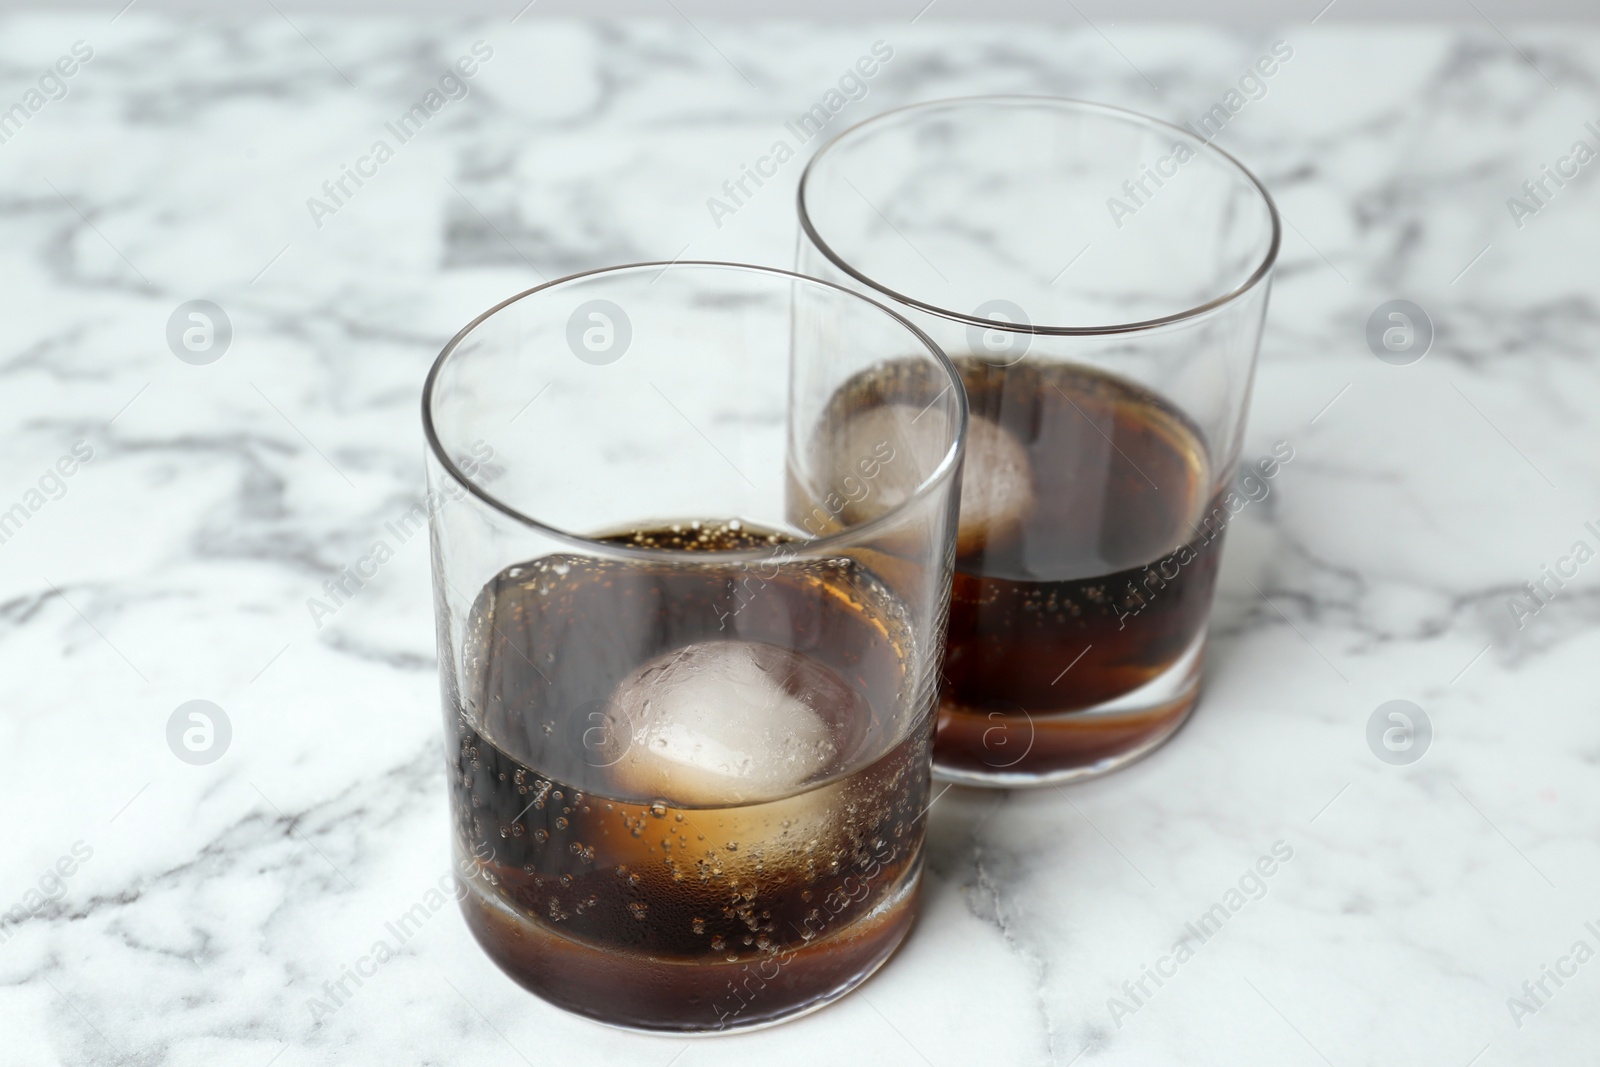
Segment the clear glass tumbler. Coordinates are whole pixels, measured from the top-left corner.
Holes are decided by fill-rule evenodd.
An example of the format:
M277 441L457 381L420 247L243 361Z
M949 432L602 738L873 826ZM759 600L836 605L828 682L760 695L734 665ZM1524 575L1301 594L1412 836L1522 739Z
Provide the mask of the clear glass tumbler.
M607 1023L644 1030L698 1033L764 1025L820 1007L867 978L903 939L915 915L930 778L930 750L950 583L965 405L954 369L935 344L898 314L852 291L782 271L725 263L631 265L570 277L523 293L479 316L442 350L423 396L437 623L454 838L465 918L486 953L515 980L556 1005ZM901 373L902 401L867 434L833 435L829 405L843 384L891 360Z
M936 102L892 111L848 129L817 152L801 180L799 270L884 298L935 339L960 369L971 408L954 589L935 755L936 776L974 784L1021 785L1089 777L1118 767L1158 747L1184 722L1199 694L1206 625L1281 229L1268 192L1237 160L1188 130L1117 108L1051 98L989 97Z

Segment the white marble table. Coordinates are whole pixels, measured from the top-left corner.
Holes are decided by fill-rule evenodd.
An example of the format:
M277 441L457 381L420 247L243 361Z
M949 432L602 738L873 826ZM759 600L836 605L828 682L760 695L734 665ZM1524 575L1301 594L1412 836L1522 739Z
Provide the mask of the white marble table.
M0 1064L858 1064L1595 1064L1600 966L1574 945L1600 951L1600 563L1576 561L1574 543L1599 548L1600 161L1588 163L1518 226L1506 201L1583 139L1600 149L1600 32L1468 24L1456 29L1352 27L1305 12L1270 35L1150 26L891 24L823 29L662 21L594 26L508 17L493 22L331 21L301 15L216 24L104 13L0 19L0 110L23 103L0 150L1 512L12 515L0 553L0 799L7 827L0 886ZM1170 746L1117 776L1060 792L948 792L933 809L925 913L905 949L857 995L789 1027L692 1043L614 1032L547 1008L498 973L445 908L324 1019L308 1006L447 871L446 803L425 544L413 539L319 629L305 604L420 493L419 382L443 339L489 303L541 279L614 262L684 256L790 263L797 160L728 218L705 205L878 39L895 54L836 124L926 97L1012 90L1097 98L1184 121L1206 112L1277 39L1294 55L1220 136L1272 186L1289 222L1246 442L1247 457L1287 440L1297 456L1229 537L1203 707ZM1395 297L1426 308L1438 336L1421 362L1394 367L1368 351L1366 318ZM228 351L208 366L179 361L164 340L169 315L193 298L220 304L233 326ZM1434 737L1420 761L1393 766L1368 748L1368 717L1392 698L1424 708ZM168 749L168 717L195 698L223 708L232 736L216 762L189 766ZM385 129L480 40L493 55L403 144ZM1507 605L1547 565L1577 572L1533 614ZM1170 948L1219 903L1227 920L1179 963ZM369 176L333 203L321 188L348 164ZM1229 893L1277 845L1273 875ZM383 137L393 158L361 162Z

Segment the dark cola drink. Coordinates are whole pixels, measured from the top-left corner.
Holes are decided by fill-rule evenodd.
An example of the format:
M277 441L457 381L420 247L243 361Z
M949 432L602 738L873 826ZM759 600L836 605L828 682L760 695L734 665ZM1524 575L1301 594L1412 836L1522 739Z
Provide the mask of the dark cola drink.
M1000 368L975 357L958 359L971 413L961 496L961 515L934 758L939 775L956 780L997 784L1061 780L1110 769L1155 747L1181 724L1196 699L1204 633L1228 514L1215 470L1199 429L1176 408L1138 385L1082 366L1031 360ZM881 427L910 384L906 370L889 363L842 388L830 406L831 432L848 438L855 426Z
M662 563L557 554L505 569L479 595L470 621L451 768L458 857L474 866L462 908L485 952L522 985L569 1010L644 1029L698 1032L746 1027L825 1003L882 964L912 924L921 860L920 820L928 803L932 689L916 694L904 611L874 575L848 559L802 559L797 542L734 522L706 522L629 532L609 539L647 547L704 550L703 562L683 555ZM718 562L719 549L764 549L762 562Z
M1023 364L999 369L975 360L962 365L973 417L998 428L1026 450L1029 485L1024 514L957 555L936 754L939 766L956 774L1049 777L1116 763L1160 742L1180 724L1194 702L1194 687L1180 688L1171 698L1137 710L1095 712L1173 670L1202 640L1220 556L1223 529L1201 522L1212 508L1213 471L1200 435L1187 418L1153 394L1111 376L1064 364ZM970 469L973 477L984 478L981 452Z

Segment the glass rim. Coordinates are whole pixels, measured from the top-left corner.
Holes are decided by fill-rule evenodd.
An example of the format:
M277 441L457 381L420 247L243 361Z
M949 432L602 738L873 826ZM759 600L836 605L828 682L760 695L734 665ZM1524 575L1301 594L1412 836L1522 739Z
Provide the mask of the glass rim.
M1022 94L989 94L922 101L890 109L843 130L821 146L803 168L797 191L798 216L804 234L829 262L854 279L897 302L938 317L981 328L1043 336L1089 336L1134 333L1199 318L1236 301L1269 277L1278 255L1282 238L1282 220L1271 194L1251 170L1229 152L1175 124L1127 108L1073 98ZM1258 193L1267 208L1271 224L1271 238L1263 258L1246 280L1230 291L1186 310L1144 320L1095 326L1067 326L1009 323L955 311L903 294L851 266L820 236L807 208L807 193L813 170L825 156L852 135L882 121L896 118L912 112L978 104L1043 104L1066 110L1096 112L1107 117L1177 133L1204 152L1211 152L1242 175Z
M940 346L925 332L898 311L864 293L825 280L779 268L717 260L671 260L620 264L566 275L516 293L476 316L444 345L426 375L421 396L423 430L429 453L455 483L484 505L518 523L556 541L587 552L621 558L677 562L715 557L718 562L767 560L788 544L808 553L857 544L926 499L939 486L953 478L964 458L969 411L959 372ZM720 550L713 553L702 549L650 548L600 539L550 525L510 505L471 480L451 461L437 433L433 415L435 388L445 364L470 335L499 312L537 293L598 275L633 273L657 268L661 273L680 267L714 268L799 282L834 291L873 307L900 325L925 348L948 382L929 407L954 390L957 413L955 438L933 470L898 504L878 516L827 535L757 548ZM702 520L719 518L701 515Z

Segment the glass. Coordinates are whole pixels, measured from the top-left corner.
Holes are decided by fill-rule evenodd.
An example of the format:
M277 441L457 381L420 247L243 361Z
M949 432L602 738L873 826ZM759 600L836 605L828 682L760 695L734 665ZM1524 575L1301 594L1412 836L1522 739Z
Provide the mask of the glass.
M1020 785L1064 781L1105 773L1151 751L1178 730L1198 699L1208 615L1281 226L1269 193L1236 159L1184 129L1116 108L1050 98L986 97L929 103L889 112L841 133L810 161L799 186L799 270L890 301L952 356L968 392L971 413L948 645L934 759L936 776L970 784Z
M432 555L455 854L463 914L484 951L517 982L559 1007L625 1028L698 1034L767 1024L818 1008L865 980L902 941L915 915L931 775L930 750L949 590L965 403L951 364L927 337L890 309L838 286L767 268L691 262L627 266L570 277L524 292L480 316L443 348L423 391ZM828 403L845 383L890 360L903 371L905 408L889 412L874 435L831 435Z

